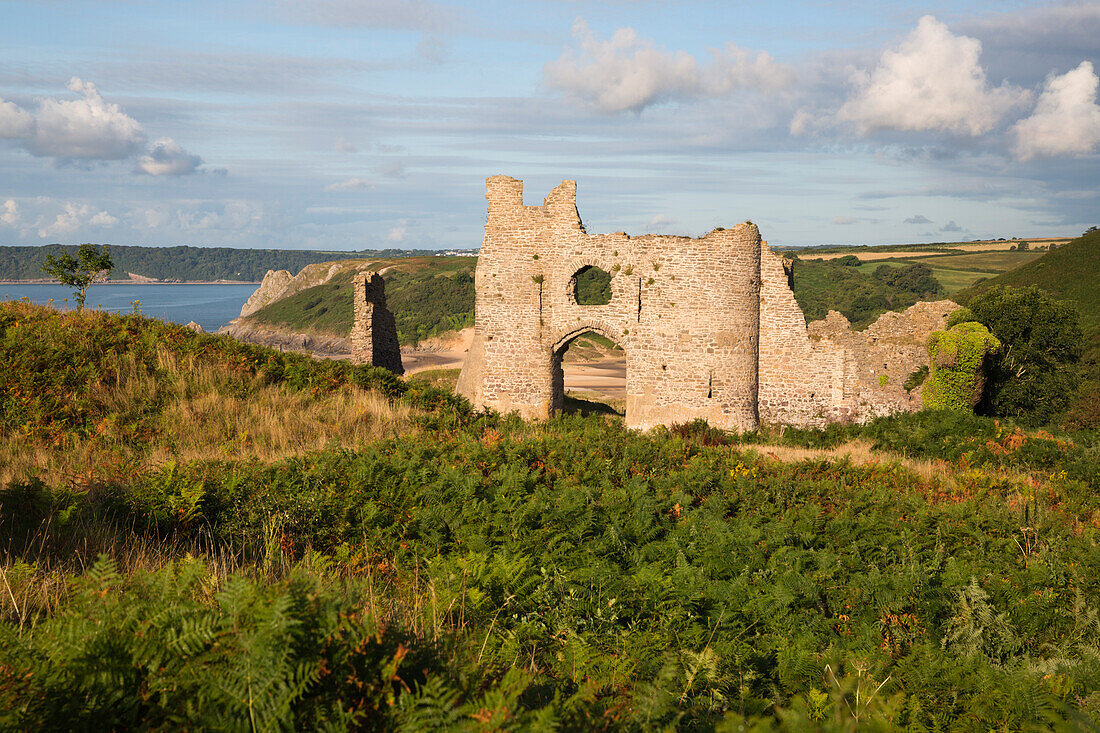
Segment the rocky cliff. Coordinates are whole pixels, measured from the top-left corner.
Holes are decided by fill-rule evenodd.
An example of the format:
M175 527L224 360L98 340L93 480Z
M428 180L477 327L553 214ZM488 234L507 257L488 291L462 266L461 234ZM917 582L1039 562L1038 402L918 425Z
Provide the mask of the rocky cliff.
M276 301L311 287L321 285L329 281L335 274L348 266L346 261L306 265L297 275L292 275L288 270L268 271L260 285L243 306L239 317L245 317Z

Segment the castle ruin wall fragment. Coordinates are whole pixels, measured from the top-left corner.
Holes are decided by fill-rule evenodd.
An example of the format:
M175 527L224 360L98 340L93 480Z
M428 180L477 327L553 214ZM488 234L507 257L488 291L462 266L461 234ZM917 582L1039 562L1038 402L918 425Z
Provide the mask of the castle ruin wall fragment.
M404 374L395 319L386 304L384 278L379 272L364 271L356 274L353 280L353 302L354 320L350 334L351 356L352 363L373 365L387 369L399 375Z

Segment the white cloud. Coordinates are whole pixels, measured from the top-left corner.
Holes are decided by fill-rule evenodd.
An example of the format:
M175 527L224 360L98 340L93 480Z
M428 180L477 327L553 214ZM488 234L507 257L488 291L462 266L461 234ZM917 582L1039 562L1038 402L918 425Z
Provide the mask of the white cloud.
M851 225L857 223L858 219L850 217L844 216L837 216L833 218L833 223L837 225Z
M657 214L650 219L645 225L645 229L648 231L661 231L665 230L675 223L675 219L663 214Z
M0 138L13 139L27 138L33 134L34 128L34 117L28 112L12 102L5 101L0 97Z
M117 160L140 156L136 162L135 172L156 176L188 174L194 172L203 162L202 158L185 150L170 138L159 138L146 151L146 134L141 124L127 114L116 104L105 102L94 84L73 76L67 86L70 91L82 96L78 99L47 98L38 100L37 115L0 98L0 138L17 139L32 155L62 159Z
M953 220L951 220L945 225L939 229L939 232L948 233L953 233L966 231L963 227L959 225Z
M65 158L102 159L122 159L138 153L145 145L146 137L142 125L122 111L118 105L106 103L92 83L73 77L68 85L68 90L84 95L80 100L45 99L40 102L33 136L27 140L27 148L35 155Z
M723 95L740 88L775 90L789 84L792 74L786 66L777 63L766 53L753 54L730 43L725 49L713 51L710 62L701 66L692 55L683 51L670 52L656 47L652 40L640 38L632 28L618 28L608 40L600 40L581 18L573 25L573 35L579 48L567 48L558 59L545 63L543 70L544 82L548 87L565 92L584 104L605 113L629 111L639 112L648 106L674 100L684 100Z
M374 187L370 181L360 178L354 177L348 179L330 184L325 187L325 191L334 192L370 189Z
M190 202L186 208L180 207L171 216L169 223L170 227L180 230L201 231L241 231L254 229L264 221L264 211L262 202L244 200L228 200L223 203L217 202ZM150 218L147 211L144 218Z
M1088 154L1100 143L1100 107L1097 103L1098 78L1091 62L1083 61L1078 67L1062 75L1050 76L1031 116L1018 122L1013 129L1015 140L1013 150L1018 159L1027 160L1035 157Z
M818 117L806 109L800 109L795 112L789 125L789 132L793 135L798 136L806 134L814 130L818 125Z
M918 214L908 218L903 221L903 223L908 224L929 224L934 222L922 214Z
M44 216L39 222L38 236L42 238L58 237L71 234L85 227L100 228L110 228L117 224L119 220L105 211L97 210L88 204L77 205L71 202L65 202L63 212L57 214L51 223L48 216Z
M976 136L987 132L1013 107L1026 101L1030 96L1028 92L1005 83L995 89L988 85L985 72L979 62L981 43L977 39L952 34L945 24L927 14L896 50L885 50L878 66L872 73L860 72L853 78L858 90L837 112L840 119L854 123L862 135L881 129L908 131L941 131Z
M199 156L190 154L171 138L160 138L153 143L148 154L140 158L137 163L137 171L143 173L155 176L169 175L174 176L194 173L204 160Z
M7 199L0 209L0 222L8 226L13 227L17 226L20 222L21 218L18 205L13 199Z
M389 241L397 243L405 240L407 233L407 220L401 220L398 225L390 229L387 235Z

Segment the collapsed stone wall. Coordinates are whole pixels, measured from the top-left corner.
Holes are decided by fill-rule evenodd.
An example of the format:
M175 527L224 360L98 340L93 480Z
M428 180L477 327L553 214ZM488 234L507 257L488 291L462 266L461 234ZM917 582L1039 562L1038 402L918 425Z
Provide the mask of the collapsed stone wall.
M837 420L864 420L879 414L920 406L900 386L920 356L927 334L941 326L954 304L919 304L904 314L888 314L862 333L833 318L812 334L791 292L789 263L771 252L751 221L730 229L717 229L700 238L661 235L587 234L576 209L576 182L564 181L538 206L523 205L522 181L505 176L487 178L488 219L475 276L475 335L458 383L458 390L479 406L545 419L562 407L561 356L573 339L590 330L616 341L627 355L626 424L640 429L702 418L719 428L749 430L762 421L807 427ZM575 298L576 276L592 265L611 273L611 301L604 305L581 305Z
M349 337L352 362L359 364L369 364L387 369L399 375L404 374L395 320L391 311L386 306L384 278L379 272L365 271L356 274L353 280L353 298L354 320Z

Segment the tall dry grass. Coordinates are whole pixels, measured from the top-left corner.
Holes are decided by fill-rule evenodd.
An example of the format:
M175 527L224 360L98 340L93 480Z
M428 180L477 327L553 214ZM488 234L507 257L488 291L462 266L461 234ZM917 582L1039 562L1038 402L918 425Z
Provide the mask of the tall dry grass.
M55 445L19 434L0 435L0 486L34 476L54 486L84 484L94 478L139 469L167 461L256 459L268 462L337 444L350 447L415 431L417 410L394 403L374 392L350 386L321 396L291 389L282 384L266 384L261 377L227 371L161 350L157 355L156 373L152 376L128 354L120 355L117 369L106 383L100 385L100 398L111 418L102 420L87 436L70 436ZM135 436L130 421L144 414L151 403L160 405L148 425Z

